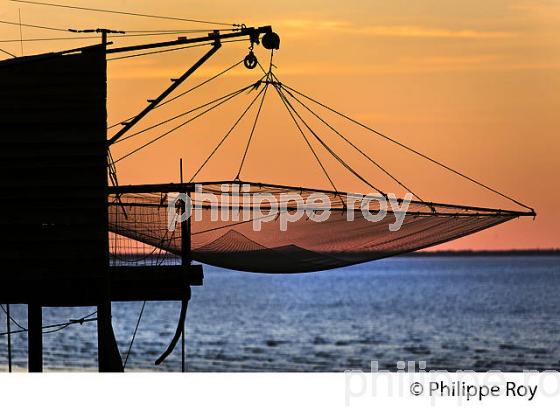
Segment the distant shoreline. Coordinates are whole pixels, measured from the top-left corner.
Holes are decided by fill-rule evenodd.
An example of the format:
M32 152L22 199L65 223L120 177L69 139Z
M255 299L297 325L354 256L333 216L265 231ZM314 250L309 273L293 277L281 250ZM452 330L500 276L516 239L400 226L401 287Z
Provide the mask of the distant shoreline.
M447 256L560 256L560 249L528 249L524 250L456 250L428 251L419 251L402 255L404 257L416 257L420 256L424 257Z

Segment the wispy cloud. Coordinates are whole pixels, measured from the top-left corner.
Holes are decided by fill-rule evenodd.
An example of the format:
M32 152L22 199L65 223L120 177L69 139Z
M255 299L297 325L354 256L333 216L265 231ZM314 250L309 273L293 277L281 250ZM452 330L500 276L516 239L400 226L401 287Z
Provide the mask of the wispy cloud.
M293 20L282 20L278 24L299 32L322 31L336 31L340 33L382 37L432 38L467 39L496 39L511 38L517 36L517 33L508 31L493 31L473 29L451 29L435 27L404 25L378 25L362 26L356 25L343 21L329 21Z
M361 64L346 64L342 66L335 66L327 64L314 64L298 63L281 65L280 74L286 76L315 76L319 75L331 77L338 76L384 76L407 75L452 72L499 72L522 71L560 71L560 63L542 63L536 62L518 63L501 60L498 56L474 56L464 58L442 57L434 57L422 59L409 59L403 60L397 64L375 64L371 65Z
M372 64L356 64L348 63L341 65L318 63L300 63L296 61L283 63L278 67L280 76L348 76L407 75L452 72L496 72L519 71L560 71L560 62L514 62L504 56L491 54L481 54L466 56L446 56L404 57L389 64L383 64L379 62ZM180 65L158 65L155 60L152 65L147 65L143 67L116 69L111 70L110 78L114 80L123 79L135 81L139 80L172 78L185 68ZM195 74L196 78L206 78L216 74L221 69L218 67L205 67ZM256 79L254 71L243 69L230 72L227 77L242 77L250 79Z
M362 30L363 33L375 36L404 37L439 38L477 39L498 39L515 37L517 33L501 31L483 31L471 29L454 30L437 28L408 26L371 26Z
M516 12L521 13L525 16L530 16L545 20L552 20L557 21L560 17L560 3L556 0L523 0L509 5L510 9Z

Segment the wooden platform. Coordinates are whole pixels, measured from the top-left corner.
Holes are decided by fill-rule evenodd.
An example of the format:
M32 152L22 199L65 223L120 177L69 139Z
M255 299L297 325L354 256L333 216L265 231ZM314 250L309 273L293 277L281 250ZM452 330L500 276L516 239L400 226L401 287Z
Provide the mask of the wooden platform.
M183 266L175 265L173 266L163 266L113 267L109 269L110 289L110 300L114 302L133 301L162 301L181 300L187 291L189 286L197 286L202 285L203 279L202 265ZM59 276L55 279L47 277L37 281L37 272L27 275L21 271L19 275L9 275L9 279L0 279L0 303L19 304L26 304L31 303L43 306L90 306L97 305L106 285L101 278L84 278L79 275L68 275L64 277Z

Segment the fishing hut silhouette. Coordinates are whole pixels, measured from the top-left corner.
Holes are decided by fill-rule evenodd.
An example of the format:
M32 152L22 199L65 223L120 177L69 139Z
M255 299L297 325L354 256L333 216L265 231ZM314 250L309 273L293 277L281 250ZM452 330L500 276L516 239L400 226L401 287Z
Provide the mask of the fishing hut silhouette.
M466 236L520 217L536 217L533 208L333 108L279 80L273 69L272 57L281 40L269 25L257 28L240 26L197 37L125 47L109 47L108 36L120 33L105 29L87 30L101 35L101 44L60 52L0 61L0 117L1 195L0 231L4 269L0 277L0 303L7 304L8 349L10 353L9 304L28 304L28 364L31 371L42 371L42 306L97 306L97 318L86 316L71 323L97 320L99 371L123 371L126 361L121 359L111 324L111 301L181 300L178 325L169 345L155 364L161 363L184 337L184 326L191 286L203 284L202 267L192 261L240 271L279 274L309 272L339 268L411 252ZM251 100L188 181L172 184L119 185L115 164L241 94ZM199 44L211 48L136 115L114 126L122 127L108 139L106 99L108 54L124 53L123 58L191 47ZM242 171L268 89L274 90L289 122L329 189L243 180ZM511 210L427 201L367 151L346 136L353 129L366 133L524 209ZM264 75L241 88L132 134L130 130L153 110L216 78L242 63L249 69L260 68ZM222 172L228 180L208 181L197 176L252 108L254 113L236 173ZM186 91L167 99L173 92L227 42L249 41L249 52L244 59ZM193 115L114 161L109 148L114 144L196 111ZM325 156L373 194L343 193L323 162ZM167 199L180 192L187 195L175 204L181 214L191 205L198 206L203 217L174 222L181 227L170 234ZM299 218L288 230L282 228L282 215L298 210L292 199L294 195L305 202L306 212L329 213L320 223L310 217ZM252 49L258 43L271 52L268 72L260 65ZM218 209L229 211L237 218L212 218L213 209L203 201L206 195L215 197ZM406 200L390 193L389 183L407 195L407 211L387 209L387 202L401 206ZM151 247L155 254L142 249L127 260L121 253L131 242ZM253 230L251 211L269 211L267 223ZM370 214L402 218L398 230L390 229L387 220L370 220ZM349 153L368 166L367 172L356 169ZM174 263L164 263L166 254L175 257ZM272 212L272 202L286 207ZM318 195L325 200L325 205L314 202ZM261 202L263 196L271 198L268 204Z
M43 368L42 345L42 307L61 306L97 306L98 348L99 371L123 371L123 366L111 324L111 301L175 300L183 302L179 325L169 347L159 360L163 360L173 349L183 332L186 304L190 297L190 286L202 285L203 277L202 266L191 264L189 227L187 222L182 223L181 264L165 266L109 266L108 198L110 194L122 195L128 192L143 192L142 187L118 187L108 148L152 110L219 50L224 39L246 39L253 45L262 43L266 49L278 49L280 40L270 26L256 28L241 26L236 30L224 32L214 31L204 36L109 49L108 35L112 31L103 29L92 30L101 35L101 44L59 52L16 58L0 62L0 153L2 209L0 216L3 270L0 276L0 304L28 304L28 367L30 372L40 372ZM107 139L107 55L112 54L183 46L196 43L209 45L210 49L156 98L148 101L147 107L129 121L111 138ZM245 61L247 67L255 66L256 60L251 50ZM187 192L191 185L174 184L174 191Z

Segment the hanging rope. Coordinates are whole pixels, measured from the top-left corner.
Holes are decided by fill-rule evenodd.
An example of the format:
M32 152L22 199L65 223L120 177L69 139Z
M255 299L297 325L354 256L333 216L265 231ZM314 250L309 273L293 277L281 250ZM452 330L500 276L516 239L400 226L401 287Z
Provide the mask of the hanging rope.
M208 106L230 97L234 97L243 92L254 86L250 85L240 89L213 100L191 109L181 113L143 129L131 134L116 141L115 144L119 143L126 140L151 130L166 124L174 120L182 117L189 114L197 111Z
M97 318L90 318L98 312L95 311L87 315L78 319L71 319L67 322L55 324L50 325L42 326L43 332L41 333L45 334L54 333L62 330L72 325L78 324L82 325L89 322L97 321ZM0 336L5 336L9 334L16 334L21 333L28 332L27 328L23 327L18 324L17 326L20 327L20 330L13 331L0 333ZM16 323L13 319L12 317L12 322ZM4 310L3 306L1 310ZM48 330L53 329L55 330Z
M265 100L268 87L268 81L265 85L264 89L254 121L252 127L244 152L237 174L234 180L240 180L240 176L242 171L243 166L245 162L249 148L251 144L254 133L258 122L263 105Z
M0 304L0 307L5 314L13 324L14 324L20 329L24 331L27 331L27 329L20 324L9 314L7 310L4 306Z
M225 74L235 68L239 65L243 63L243 60L240 60L232 65L211 77L196 85L181 93L174 97L164 101L159 104L153 108L155 110L180 98L205 85ZM133 120L134 116L133 116L114 124L108 127L109 130L127 121Z
M191 291L189 286L187 289L188 290L187 295L185 295L182 301L181 309L178 324L176 331L168 347L164 353L155 361L155 365L160 365L173 351L181 335L184 331L184 327L188 308L189 301L191 296Z
M123 365L123 369L125 369L132 349L137 333L145 308L147 302L145 301L144 301L141 308L135 328L128 348Z
M161 50L144 52L130 55L126 55L118 57L109 58L107 61L113 61L126 59L156 54L162 54L175 51L206 46L213 45L212 41L207 43L201 43L197 44L166 49ZM247 41L244 39L234 39L230 40L222 40L221 43L225 43Z
M313 155L318 164L332 187L334 192L338 193L339 192L330 176L322 162L309 141L303 130L300 126L298 122L292 113L290 106L287 103L285 97L278 89L278 87L274 87L295 125L299 131L301 136L302 136Z
M518 205L527 209L532 213L535 214L534 209L509 196L474 179L461 172L454 169L408 146L352 118L302 93L284 84L282 85L284 87L324 108L361 127L395 144L429 161L463 178L483 188L508 200Z
M275 87L285 104L289 111L293 112L302 123L307 129L314 137L327 151L336 160L346 169L360 180L384 196L387 197L383 190L379 189L370 182L363 177L358 173L346 162L328 146L308 124L301 116L285 96L280 87L275 83Z
M173 128L133 150L123 156L115 161L115 164L125 159L147 147L176 131L186 125L209 112L234 98L242 93L245 89L232 95L227 98L220 101L214 105L209 108L186 121Z
M0 49L0 52L2 52L14 58L18 57L17 56L3 49Z
M156 50L157 51L151 51L139 53L120 56L107 59L107 62L127 59L144 56L148 55L163 54L167 53L181 50L194 48L206 46L211 43L201 43L192 45L176 47L172 48Z
M345 168L356 177L361 181L366 184L385 197L388 195L382 190L378 188L362 176L356 171L345 161L328 146L324 141L308 124L295 109L288 99L284 96L287 103L300 120L306 127L309 131L315 138L327 151L336 160ZM284 95L279 86L278 88L280 93Z
M392 179L404 189L408 192L412 193L420 201L425 203L425 201L417 194L409 188L392 174L388 171L370 156L367 154L346 137L343 135L329 123L320 116L294 95L289 89L283 88L286 93L301 105L309 112L318 119L332 131L363 156L365 158L388 176ZM279 83L279 87L282 88L282 84L275 75L275 77Z
M264 91L265 88L261 89L242 113L213 150L200 166L190 179L189 182L190 184L194 180L219 149L235 129L259 97ZM254 85L255 89L261 84L261 80Z
M46 30L62 32L68 32L68 30L67 29L59 28L52 27L39 25L25 24L17 22L15 22L0 20L0 24L12 25L25 27L32 28L42 29ZM21 40L17 40L15 41L19 41Z
M171 31L149 32L134 34L127 34L135 32L131 31L126 31L126 34L108 34L108 38L112 39L119 38L149 37L156 36L163 36L194 33L199 32L207 33L207 30L178 30L176 31ZM80 36L72 37L68 36L66 37L57 37L35 38L18 39L0 40L0 43L8 43L31 42L54 41L64 41L68 40L72 41L77 40L98 40L100 36ZM110 62L112 59L108 59Z

